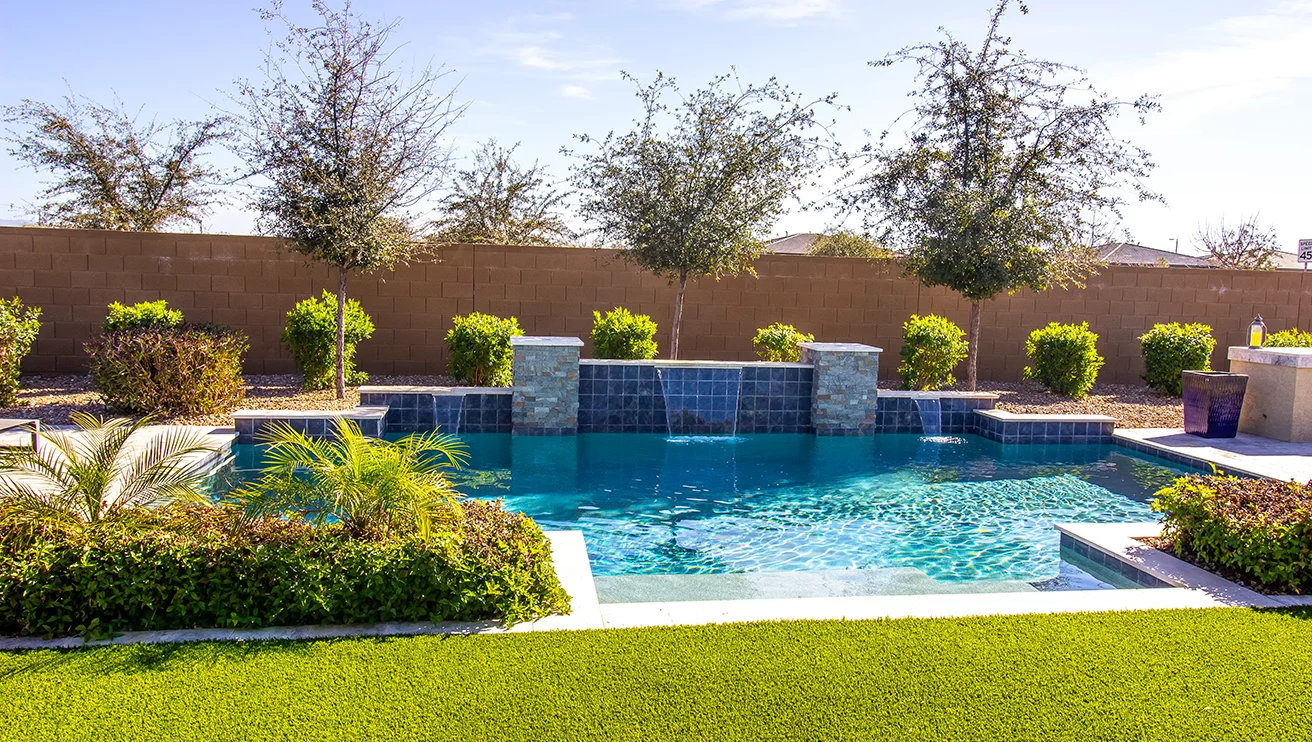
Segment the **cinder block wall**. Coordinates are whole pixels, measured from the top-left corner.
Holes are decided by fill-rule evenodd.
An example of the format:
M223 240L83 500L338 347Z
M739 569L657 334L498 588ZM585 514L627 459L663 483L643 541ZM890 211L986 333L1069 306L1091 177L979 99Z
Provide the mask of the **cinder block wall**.
M298 300L336 285L328 269L277 247L272 239L251 236L128 233L32 228L0 228L0 296L16 296L43 309L45 326L23 369L29 373L80 372L86 367L82 345L100 325L108 303L166 299L192 320L227 324L245 332L252 338L247 373L290 373L295 367L279 340L286 313ZM389 274L352 277L348 290L373 317L378 330L359 350L361 368L377 374L440 374L446 365L444 337L452 316L475 310L516 317L528 334L578 336L588 342L594 311L621 306L653 316L662 328L657 341L666 348L675 289L605 250L501 246L455 246L442 250L439 262L411 266ZM1022 292L984 304L980 377L995 380L1020 379L1027 333L1051 321L1088 323L1100 335L1099 350L1107 358L1101 380L1133 384L1142 372L1137 337L1158 321L1201 321L1212 325L1219 342L1213 365L1225 368L1224 347L1241 343L1252 316L1261 312L1272 330L1312 325L1312 279L1300 271L1243 272L1196 269L1110 267L1088 280L1086 289ZM886 349L881 375L895 377L902 324L911 314L939 313L965 327L969 305L946 289L926 289L899 275L896 266L855 259L771 255L756 262L757 275L690 283L681 346L682 357L744 361L754 357L750 341L757 328L775 321L789 322L827 342L863 342Z

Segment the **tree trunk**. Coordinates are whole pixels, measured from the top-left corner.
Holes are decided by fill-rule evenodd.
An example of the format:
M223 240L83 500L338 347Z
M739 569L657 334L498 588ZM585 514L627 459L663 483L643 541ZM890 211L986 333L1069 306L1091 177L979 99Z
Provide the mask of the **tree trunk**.
M337 294L336 339L336 379L335 386L337 399L344 399L346 382L345 367L345 317L347 297L346 289L348 272L347 268L340 268L339 281Z
M679 280L679 284L673 318L670 351L670 359L674 360L678 358L679 335L682 318L686 286L688 278L687 273L681 273Z
M977 377L978 354L981 326L981 302L977 300L971 303L971 310L968 337L968 351L966 377L966 391L976 391Z

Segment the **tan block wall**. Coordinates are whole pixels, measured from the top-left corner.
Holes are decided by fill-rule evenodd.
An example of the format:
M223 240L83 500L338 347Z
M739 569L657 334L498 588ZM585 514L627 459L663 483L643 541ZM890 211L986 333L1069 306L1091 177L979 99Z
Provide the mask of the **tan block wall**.
M30 228L0 228L0 296L17 295L44 310L42 333L24 368L31 373L77 372L86 368L82 345L100 325L108 302L166 299L193 320L231 325L251 336L248 373L289 373L295 368L279 340L286 312L299 300L336 284L328 269L291 252L279 252L273 239L252 236L124 233ZM528 334L577 336L588 342L594 311L620 306L651 315L662 327L657 341L666 348L675 290L668 283L625 263L615 251L507 246L456 246L443 250L439 261L377 276L353 276L348 290L373 317L378 330L359 350L361 369L380 374L441 373L445 363L444 337L452 316L475 310L517 317ZM1100 380L1136 384L1142 371L1137 337L1158 321L1203 321L1213 326L1218 342L1214 364L1224 365L1225 347L1240 343L1254 314L1261 313L1273 330L1312 323L1312 279L1300 272L1240 272L1215 270L1109 267L1090 279L1085 289L1022 292L984 303L979 374L986 380L1016 380L1025 366L1024 341L1030 331L1051 321L1091 323L1106 361ZM940 313L965 327L969 305L947 289L927 289L899 275L895 266L854 259L768 255L756 262L757 275L693 282L687 292L682 357L741 361L754 358L751 341L756 329L777 320L790 323L826 342L863 342L886 349L881 376L895 377L902 324L911 314Z

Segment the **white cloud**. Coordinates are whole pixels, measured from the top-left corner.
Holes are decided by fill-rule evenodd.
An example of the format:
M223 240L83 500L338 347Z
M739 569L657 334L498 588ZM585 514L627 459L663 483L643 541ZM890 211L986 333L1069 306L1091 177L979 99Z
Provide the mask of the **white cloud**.
M523 69L544 75L580 82L618 79L623 57L606 45L578 41L550 26L571 22L570 16L536 17L511 19L506 29L488 33L486 40L477 53L504 59ZM523 25L531 26L533 30L522 30Z
M1197 118L1217 111L1239 108L1255 100L1270 97L1289 90L1298 82L1312 77L1312 66L1307 63L1307 50L1312 47L1312 2L1284 2L1263 13L1236 16L1190 31L1187 36L1200 42L1185 48L1161 52L1147 60L1139 60L1115 70L1111 79L1118 95L1139 91L1161 94L1164 106L1163 118L1178 122Z
M560 88L561 93L566 97L582 100L591 100L592 96L588 89L579 85L566 84Z
M679 0L677 6L694 10L717 10L729 19L748 19L782 23L789 23L811 18L836 14L843 0Z

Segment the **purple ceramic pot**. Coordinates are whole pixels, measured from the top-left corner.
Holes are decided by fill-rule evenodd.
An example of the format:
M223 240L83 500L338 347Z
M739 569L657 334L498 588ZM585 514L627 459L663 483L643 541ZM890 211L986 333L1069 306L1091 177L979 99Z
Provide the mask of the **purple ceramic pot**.
M1185 432L1207 438L1234 438L1237 432L1242 404L1248 378L1247 374L1183 370L1182 384Z

